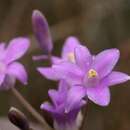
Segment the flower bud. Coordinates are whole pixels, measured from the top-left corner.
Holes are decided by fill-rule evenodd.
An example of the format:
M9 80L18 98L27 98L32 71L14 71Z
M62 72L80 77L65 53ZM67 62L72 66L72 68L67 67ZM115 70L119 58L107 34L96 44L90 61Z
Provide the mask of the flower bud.
M13 107L11 107L8 114L8 117L11 123L18 127L19 129L24 130L29 130L30 128L29 127L29 123L26 117L22 112L17 109Z
M32 22L34 33L38 42L38 43L40 47L41 48L43 49L43 53L46 54L50 54L52 50L53 46L51 37L48 25L46 18L45 18L40 11L36 10L34 10L32 16Z

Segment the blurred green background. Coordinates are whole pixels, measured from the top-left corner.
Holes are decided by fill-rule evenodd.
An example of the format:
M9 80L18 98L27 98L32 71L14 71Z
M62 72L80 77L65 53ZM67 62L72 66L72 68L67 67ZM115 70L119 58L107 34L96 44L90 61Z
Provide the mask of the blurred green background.
M78 37L82 43L86 45L94 55L104 49L111 48L115 47L120 49L121 53L121 57L116 69L130 74L130 0L72 0L74 1L66 0L0 0L0 41L8 42L12 38L18 36L29 36L31 40L31 46L30 50L27 55L23 57L21 61L26 67L29 74L29 83L27 87L23 87L19 82L15 83L18 89L40 113L39 105L44 101L48 99L47 92L49 88L56 88L56 83L45 79L36 71L36 67L40 65L44 65L44 62L36 62L38 63L32 61L32 55L39 54L43 52L38 48L37 43L34 37L32 29L31 20L32 11L35 9L39 9L46 17L50 26L50 28L54 43L54 55L60 55L60 51L65 40L68 36L73 35ZM111 87L111 104L107 107L101 107L91 103L88 106L88 116L86 122L86 126L84 130L124 130L130 130L130 82L120 85ZM30 115L20 104L13 96L10 91L6 92L0 91L0 118L7 116L8 109L12 104L23 110L29 117Z

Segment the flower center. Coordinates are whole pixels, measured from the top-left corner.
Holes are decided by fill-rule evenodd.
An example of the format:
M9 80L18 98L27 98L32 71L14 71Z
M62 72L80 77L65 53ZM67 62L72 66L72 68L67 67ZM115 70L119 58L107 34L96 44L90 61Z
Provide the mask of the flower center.
M98 74L94 69L90 69L88 72L88 78L94 78L98 76Z
M96 70L92 69L90 69L85 76L83 81L86 88L87 87L94 87L98 85L99 81L99 76Z
M71 53L68 53L68 60L73 63L75 63L75 56L73 52L69 52Z

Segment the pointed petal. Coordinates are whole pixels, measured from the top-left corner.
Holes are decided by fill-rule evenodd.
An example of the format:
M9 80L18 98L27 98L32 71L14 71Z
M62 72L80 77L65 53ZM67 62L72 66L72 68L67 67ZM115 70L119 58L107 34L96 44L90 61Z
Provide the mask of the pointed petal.
M68 92L70 88L70 87L66 81L64 80L60 80L58 88L58 100L59 104L63 104L66 99Z
M11 41L8 46L6 52L6 62L9 63L13 61L18 59L23 56L29 47L30 43L29 39L20 37L21 38L16 38Z
M75 47L79 45L80 44L79 40L75 37L71 36L72 37L68 37L65 42L63 48L62 53L62 57L66 59L68 57L68 53L74 53L74 51Z
M67 113L74 109L79 109L81 107L81 103L83 106L82 102L83 104L83 99L82 101L83 97L87 96L86 95L86 88L85 88L82 86L73 86L68 93L66 104L65 112Z
M110 100L110 95L109 88L105 86L101 85L96 87L91 87L87 89L87 94L89 99L95 103L101 106L107 106L109 104Z
M58 106L64 104L64 102L66 99L68 91L68 84L63 80L61 80L58 87L58 90L52 89L51 88L48 92L48 94L52 101L55 106L56 107L60 107Z
M50 89L48 92L48 94L52 101L55 106L59 105L58 104L57 101L58 103L58 92L54 89Z
M116 64L119 58L120 54L119 50L117 49L108 49L100 53L95 57L92 67L94 69L99 73L100 78L102 78L109 74L112 70Z
M104 83L105 81L108 85L109 86L115 85L118 84L123 83L129 80L130 80L130 76L126 74L121 72L114 71L106 77L104 79Z
M58 65L55 65L54 68L56 68L61 72L62 70L61 78L66 80L67 82L67 84L68 82L70 86L77 85L77 84L81 84L83 76L84 76L84 72L75 64L67 62L65 62Z
M66 81L64 80L60 80L59 85L59 89L57 89L61 92L64 92L68 91L70 87Z
M67 62L64 62L58 65L53 66L58 69L58 70L63 72L61 76L63 80L64 79L70 84L68 85L74 86L72 85L81 84L83 76L84 76L84 71L83 71L75 64Z
M17 62L14 62L8 66L8 71L7 72L8 74L13 76L23 83L25 86L27 83L27 73L23 65Z
M70 85L75 84L80 84L82 80L83 74L83 73L80 69L79 67L74 64L69 63L65 62L63 63L62 63L58 65L53 65L52 68L38 68L38 70L41 74L47 78L52 80L56 80L65 79Z
M79 45L79 46L75 48L75 56L77 65L78 65L83 69L86 71L89 67L92 62L92 57L88 49L89 48L87 48L84 46Z
M53 80L59 80L63 77L61 76L65 73L62 71L62 72L57 69L58 68L55 68L51 67L53 68L49 67L39 67L37 70L45 77L48 79Z
M40 108L43 110L45 110L52 113L54 112L54 107L48 102L43 102L45 103L41 104Z

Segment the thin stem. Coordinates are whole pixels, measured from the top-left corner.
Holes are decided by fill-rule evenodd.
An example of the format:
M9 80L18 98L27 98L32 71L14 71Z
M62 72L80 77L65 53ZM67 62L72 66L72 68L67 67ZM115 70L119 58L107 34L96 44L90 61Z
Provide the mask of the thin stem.
M52 54L50 53L49 52L48 57L49 65L52 65Z
M86 120L88 112L88 108L89 100L87 104L85 107L83 113L84 111L84 116L81 127L80 126L80 130L83 130L85 125Z
M33 128L29 128L29 130L35 130Z
M12 90L12 92L14 95L20 102L30 113L44 128L44 129L48 130L52 130L52 129L46 122L40 114L30 105L18 91L14 88L10 89Z

